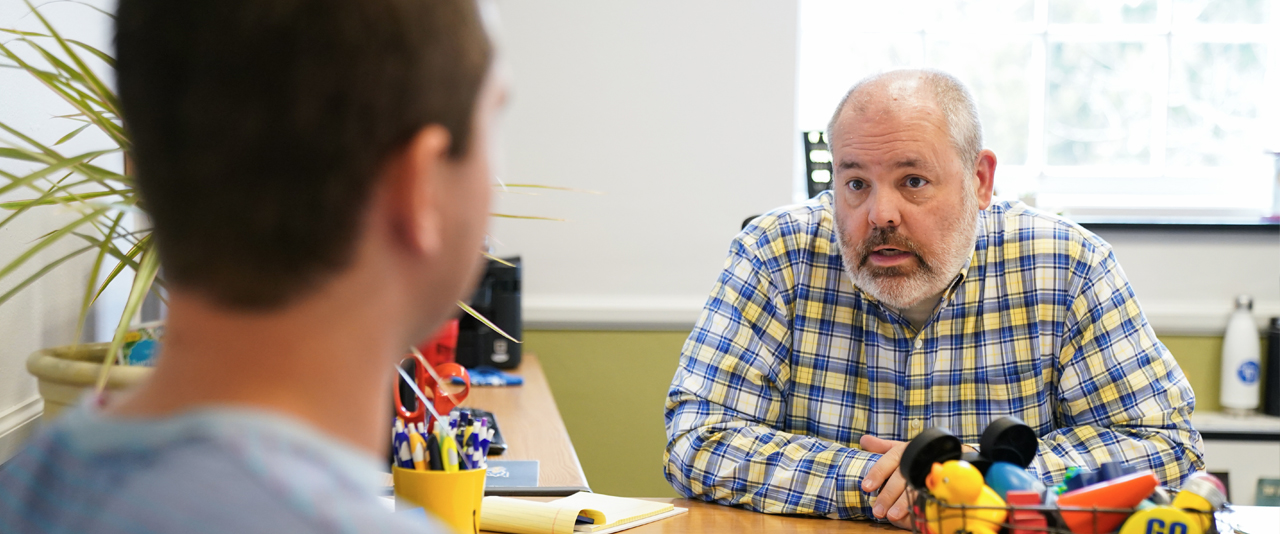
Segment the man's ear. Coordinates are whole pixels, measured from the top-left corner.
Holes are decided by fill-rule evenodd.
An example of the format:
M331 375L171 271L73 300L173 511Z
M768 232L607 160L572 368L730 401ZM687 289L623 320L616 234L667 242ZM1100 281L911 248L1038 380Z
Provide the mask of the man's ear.
M442 224L443 219L440 180L445 179L451 136L447 129L440 125L432 124L421 128L387 166L389 173L391 214L397 237L408 247L420 254L435 255L442 249L445 229Z
M975 197L980 208L984 210L990 206L994 188L994 177L997 161L996 157L993 151L989 150L982 150L979 155L974 170L974 178L978 181L974 190Z

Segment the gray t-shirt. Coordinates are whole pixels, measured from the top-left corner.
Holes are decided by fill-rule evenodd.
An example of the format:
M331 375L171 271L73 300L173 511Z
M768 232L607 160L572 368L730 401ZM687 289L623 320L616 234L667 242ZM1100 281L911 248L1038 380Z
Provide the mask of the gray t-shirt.
M379 494L385 475L380 473L378 460L326 437L295 420L277 415L237 408L208 409L166 419L130 420L103 417L87 406L79 406L42 431L23 451L0 467L0 532L187 533L286 533L447 532L446 528L422 515L395 514Z

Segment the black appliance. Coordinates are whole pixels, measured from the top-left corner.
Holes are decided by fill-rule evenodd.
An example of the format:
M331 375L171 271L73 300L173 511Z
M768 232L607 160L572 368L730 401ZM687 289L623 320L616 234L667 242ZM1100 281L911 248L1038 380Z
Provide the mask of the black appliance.
M502 259L511 265L489 259L485 274L469 304L474 309L498 327L516 339L522 339L521 284L521 261L519 257ZM511 341L468 314L464 313L460 316L456 356L456 362L466 367L490 366L505 369L516 368L521 362L521 345Z

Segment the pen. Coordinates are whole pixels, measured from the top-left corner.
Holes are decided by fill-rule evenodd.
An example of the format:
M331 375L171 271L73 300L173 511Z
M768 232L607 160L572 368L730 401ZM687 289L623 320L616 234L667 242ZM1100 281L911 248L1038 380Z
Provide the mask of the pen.
M420 433L415 430L409 430L409 441L412 454L412 460L413 468L417 470L426 470L426 465L424 457L426 447L426 443L424 437Z
M454 472L458 470L459 458L459 453L456 442L451 434L444 431L443 423L437 421L437 432L440 436L441 454L444 470L447 472Z
M431 471L444 471L443 461L441 460L440 441L433 436L432 439L426 440L427 444L427 455L429 459L428 466Z
M396 466L407 469L413 469L412 453L409 438L405 430L401 428L396 431L393 438L393 442L395 450L394 458Z

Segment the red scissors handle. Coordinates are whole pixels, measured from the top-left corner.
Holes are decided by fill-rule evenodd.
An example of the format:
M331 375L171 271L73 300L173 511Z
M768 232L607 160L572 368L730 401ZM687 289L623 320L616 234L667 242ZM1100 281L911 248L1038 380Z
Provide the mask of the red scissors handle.
M436 413L443 417L447 415L469 395L470 385L470 377L465 367L453 362L447 362L431 368L418 351L414 350L416 360L414 380L424 394L430 396ZM398 387L393 389L397 414L407 422L422 422L431 425L433 418L429 417L419 398L415 410L410 411L405 408ZM446 389L453 378L460 378L463 383L462 392L450 393Z

